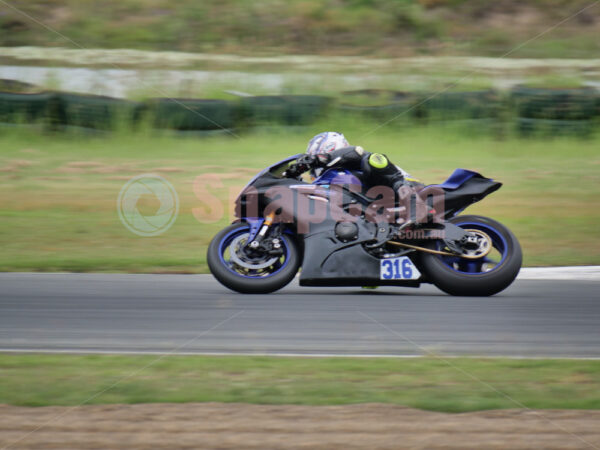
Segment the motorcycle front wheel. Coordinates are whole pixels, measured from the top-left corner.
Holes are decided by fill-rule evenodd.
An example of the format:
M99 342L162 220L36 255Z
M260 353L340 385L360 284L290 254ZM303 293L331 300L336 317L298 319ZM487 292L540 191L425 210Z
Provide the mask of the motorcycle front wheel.
M433 284L446 293L457 296L491 296L507 288L516 279L522 264L522 251L518 240L510 230L499 222L486 217L471 215L453 217L450 222L462 228L483 236L486 241L485 245L491 247L486 255L477 259L469 259L456 256L444 256L427 253L421 254L421 263L426 276ZM431 246L437 250L445 250L441 241L437 241Z
M248 239L250 235L250 228L248 224L242 222L233 224L222 230L214 237L209 246L207 254L207 261L210 271L217 280L227 288L241 293L256 294L266 294L282 288L292 281L298 270L301 261L296 242L289 236L282 234L281 239L282 251L281 255L272 255L251 250L247 248Z

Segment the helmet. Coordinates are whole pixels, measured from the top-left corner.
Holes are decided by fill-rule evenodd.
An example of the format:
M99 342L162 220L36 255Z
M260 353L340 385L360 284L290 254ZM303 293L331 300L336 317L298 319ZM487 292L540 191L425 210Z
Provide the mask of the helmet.
M350 146L343 134L336 132L324 132L317 135L311 139L308 145L306 153L310 155L316 156L316 155L329 153L335 150Z

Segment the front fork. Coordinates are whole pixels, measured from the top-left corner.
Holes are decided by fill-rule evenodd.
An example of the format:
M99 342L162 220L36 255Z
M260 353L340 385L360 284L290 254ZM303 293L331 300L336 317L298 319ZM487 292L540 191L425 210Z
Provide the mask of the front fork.
M251 230L248 240L247 247L255 251L260 249L263 244L265 237L272 226L275 214L271 213L264 219L256 219L249 223ZM274 251L278 253L281 249L281 240L276 237L269 242L269 248L265 248L263 249L271 253Z

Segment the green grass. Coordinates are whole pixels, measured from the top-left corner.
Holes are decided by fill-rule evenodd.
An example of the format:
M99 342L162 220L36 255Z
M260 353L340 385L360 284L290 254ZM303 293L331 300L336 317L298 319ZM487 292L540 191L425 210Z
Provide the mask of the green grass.
M292 404L325 405L379 402L404 405L429 410L455 412L524 407L540 409L600 409L600 361L481 359L439 359L433 358L399 359L306 358L171 356L158 360L156 356L60 355L0 355L0 404L32 406L124 403L179 402L235 402L261 404Z
M503 182L504 188L466 211L493 217L510 227L522 243L526 265L600 264L600 211L595 207L599 193L600 158L597 154L598 139L582 140L565 138L530 140L508 137L499 140L471 128L470 135L443 127L410 127L405 124L394 124L367 135L370 125L332 122L307 129L258 131L240 137L180 138L165 135L116 133L102 137L92 137L72 134L56 135L4 131L0 138L0 271L206 272L205 251L212 236L232 220L226 215L216 222L205 219L210 211L204 194L196 196L193 183L196 177L217 174L219 182L203 183L206 190L228 210L238 192L258 170L291 154L303 151L310 136L323 129L342 129L351 142L389 155L393 161L428 183L442 182L456 167L470 168ZM117 217L116 202L120 189L129 178L144 172L159 173L172 182L179 194L181 205L179 216L173 227L160 236L147 238L137 236L126 229Z
M85 48L129 48L153 50L255 54L291 53L298 54L342 54L403 56L417 54L457 54L499 56L535 36L539 37L517 52L516 57L596 57L599 47L597 36L598 28L590 10L546 33L550 28L590 3L586 0L540 0L525 2L509 0L456 1L452 0L258 0L251 2L244 0L181 0L175 3L164 0L108 0L101 2L74 0L13 0L11 5L57 32L51 32L11 8L4 8L0 20L0 46L72 46L61 34Z

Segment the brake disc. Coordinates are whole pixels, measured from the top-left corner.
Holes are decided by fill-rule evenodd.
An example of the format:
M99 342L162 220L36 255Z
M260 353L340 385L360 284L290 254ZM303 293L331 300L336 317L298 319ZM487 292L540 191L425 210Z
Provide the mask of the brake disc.
M279 257L272 257L267 260L263 259L255 259L250 257L244 253L244 248L246 244L249 234L243 234L235 238L230 245L230 255L232 262L243 268L251 270L260 270L271 266L278 261Z

